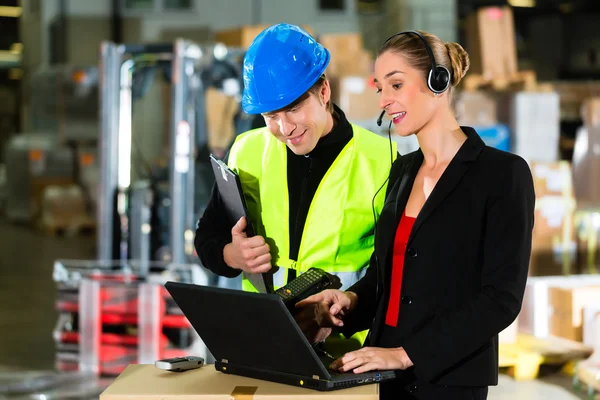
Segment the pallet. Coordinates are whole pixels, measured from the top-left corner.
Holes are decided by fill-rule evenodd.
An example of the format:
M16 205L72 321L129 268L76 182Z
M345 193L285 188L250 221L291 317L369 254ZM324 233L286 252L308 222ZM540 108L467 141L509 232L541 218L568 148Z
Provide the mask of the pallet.
M473 91L491 89L499 91L506 90L521 90L532 91L538 89L537 81L535 72L527 70L528 71L519 71L509 76L501 77L495 77L491 78L476 74L467 74L462 83L462 89L466 91Z
M575 361L586 359L592 354L592 349L580 343L565 339L552 337L546 338L537 338L533 336L519 333L515 343L501 343L499 346L499 367L502 369L507 369L507 373L516 380L530 380L538 378L541 365L562 366L564 370L572 369Z

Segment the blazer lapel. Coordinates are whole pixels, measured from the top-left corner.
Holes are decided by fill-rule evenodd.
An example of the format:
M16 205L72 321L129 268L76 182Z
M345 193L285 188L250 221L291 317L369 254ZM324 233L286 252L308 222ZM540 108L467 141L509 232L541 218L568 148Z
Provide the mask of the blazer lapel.
M389 258L392 253L394 239L401 215L409 196L417 173L423 160L422 152L418 151L413 158L402 167L397 180L389 194L389 201L390 213L386 215L385 225L382 224L381 241L378 245L382 249L386 249L386 253L383 256L383 265L388 266L392 264ZM389 273L388 268L385 268L387 273Z
M411 161L404 170L400 182L398 190L396 194L395 203L395 212L396 226L399 222L400 218L405 207L412 189L418 171L423 161L423 153L419 150Z
M417 217L413 226L408 243L409 245L422 225L427 219L456 187L470 166L471 161L475 160L485 145L478 135L473 131L469 132L467 140L463 144L442 175L424 205Z

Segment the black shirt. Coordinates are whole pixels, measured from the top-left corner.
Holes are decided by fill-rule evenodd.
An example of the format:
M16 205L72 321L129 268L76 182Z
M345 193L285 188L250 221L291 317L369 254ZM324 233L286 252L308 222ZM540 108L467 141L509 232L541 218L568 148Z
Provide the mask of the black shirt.
M297 259L299 249L307 213L315 193L323 177L333 162L352 137L352 127L339 107L334 105L334 126L331 132L319 140L318 144L312 152L306 155L295 155L287 146L287 175L289 199L290 253L288 257L293 260ZM231 224L224 209L217 188L213 186L211 198L203 215L199 221L195 238L195 247L202 264L217 275L232 277L238 276L241 271L228 266L223 259L223 249L225 245L231 242ZM293 279L295 274L291 274L288 279Z

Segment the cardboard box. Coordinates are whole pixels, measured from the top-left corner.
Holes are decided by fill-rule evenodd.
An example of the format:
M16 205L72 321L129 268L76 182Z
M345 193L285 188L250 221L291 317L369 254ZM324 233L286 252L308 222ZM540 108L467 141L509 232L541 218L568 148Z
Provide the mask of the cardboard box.
M230 96L222 91L208 87L205 92L207 112L206 115L207 119L208 143L209 148L212 153L222 157L231 145L235 137L234 115L239 111L239 104L234 96Z
M554 92L519 92L508 97L509 105L508 110L510 114L508 121L511 128L513 143L513 152L530 162L553 162L558 160L560 129L560 103L558 94Z
M489 126L497 124L496 100L487 93L480 91L462 91L457 95L455 106L458 124L465 126Z
M215 34L215 41L233 47L238 47L246 49L250 46L253 41L260 33L271 25L267 24L261 24L257 25L245 25L224 30L217 31ZM304 25L300 26L312 36L315 37L314 31L311 26Z
M558 81L552 82L552 86L557 93L559 93L560 99L560 103L561 119L565 120L580 119L582 116L582 107L584 104L586 99L593 97L600 97L600 82L596 81L583 81L579 82L575 81Z
M368 75L373 73L373 59L369 53L365 50L363 50L351 55L333 56L327 69L326 74L331 77L339 77L361 75Z
M373 82L373 78L369 76L348 76L339 79L335 84L337 95L337 102L334 96L334 100L344 112L349 121L376 120L381 112L379 105L379 96Z
M566 161L551 163L532 163L531 168L534 181L534 187L536 195L535 216L535 222L533 230L531 259L529 272L530 276L557 275L564 275L572 273L576 257L576 235L574 217L576 204L573 192L570 164Z
M362 37L359 33L341 33L339 34L328 34L320 35L318 40L323 46L329 50L331 57L330 63L326 72L330 77L339 77L359 75L369 75L372 71L373 58L368 51L364 49Z
M551 287L577 287L593 285L600 285L600 275L572 275L568 276L556 276L528 277L523 299L521 311L518 317L518 331L541 338L549 336L550 330L549 320L551 313L551 307L549 297L549 291Z
M586 99L585 99L582 105L582 118L585 124L585 125L597 127L600 126L600 97L591 97Z
M471 59L470 73L481 75L486 79L509 76L517 72L517 56L514 23L512 9L508 6L502 7L487 7L479 9L466 18L466 46Z
M600 285L598 286L586 286L570 288L558 287L552 287L549 291L549 299L551 307L550 324L550 335L556 336L576 341L583 342L583 310L586 305L596 303L600 301Z
M335 34L323 34L319 35L318 41L334 55L354 54L364 49L362 37L360 33L337 33Z
M569 198L573 197L573 184L571 164L567 161L549 162L535 162L531 163L531 169L534 181L534 187L536 198L542 198L546 196L556 196Z
M135 399L154 400L171 400L175 399L188 400L204 399L209 400L219 400L242 399L246 400L285 399L303 400L314 399L349 400L375 400L379 398L379 384L370 384L348 389L326 392L319 391L238 376L225 374L215 370L214 365L206 365L199 369L178 373L169 372L160 370L151 365L130 365L100 396L100 400L131 400Z

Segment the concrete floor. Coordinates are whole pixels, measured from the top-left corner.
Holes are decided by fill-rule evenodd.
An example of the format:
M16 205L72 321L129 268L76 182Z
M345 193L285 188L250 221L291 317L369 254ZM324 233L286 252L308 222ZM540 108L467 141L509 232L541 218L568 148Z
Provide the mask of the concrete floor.
M83 259L95 258L95 238L89 237L55 238L36 233L26 226L16 226L0 220L0 389L3 375L6 383L7 374L17 377L22 376L14 372L32 370L41 371L54 369L54 345L52 337L52 331L56 322L56 314L54 310L55 289L52 277L53 261L58 258ZM507 376L501 376L499 385L490 389L489 400L514 399L540 400L545 399L560 400L583 399L587 398L584 392L576 392L571 389L571 378L557 373L551 373L539 380L528 382L516 382ZM3 399L1 389L0 399Z

